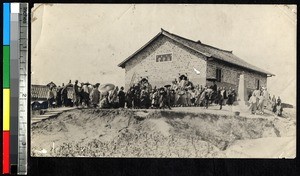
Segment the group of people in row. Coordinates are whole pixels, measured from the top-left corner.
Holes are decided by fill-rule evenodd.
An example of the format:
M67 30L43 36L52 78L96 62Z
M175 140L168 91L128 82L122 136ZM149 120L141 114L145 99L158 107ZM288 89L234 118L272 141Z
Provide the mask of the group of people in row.
M172 85L167 85L157 88L156 86L153 88L146 78L141 79L138 83L131 85L127 92L124 92L124 87L118 88L118 86L114 86L114 88L110 90L100 92L99 90L100 82L94 85L87 83L83 83L79 84L77 79L73 85L70 80L68 84L60 86L48 85L49 89L47 98L49 107L74 106L96 107L105 108L132 108L136 109L143 108L147 109L150 108L158 108L162 109L180 106L182 107L193 106L202 106L208 109L208 105L212 103L220 104L220 110L224 104L232 105L236 98L236 93L234 89L225 90L225 87L218 87L215 83L209 87L207 86L203 87L198 85L194 86L192 82L190 82L186 76L180 76L178 82L176 79L172 81ZM69 98L68 91L72 91L72 99Z
M200 106L207 108L211 104L215 104L220 106L220 110L225 105L231 106L236 100L237 94L234 88L218 87L215 82L210 86L203 87L198 85L195 86L186 76L182 75L177 79L173 80L171 85L167 85L160 87L153 87L146 78L141 79L138 83L131 85L125 93L124 87L119 88L113 85L109 89L99 90L100 82L94 85L87 83L83 83L79 84L77 79L73 85L71 81L66 85L58 86L60 87L49 86L48 98L49 107L72 106L98 107L103 108L129 108L140 109L157 108L162 109L175 107ZM269 98L269 94L266 88L262 87L254 91L249 94L250 111L254 114L263 114ZM275 95L272 99L273 105L273 112L281 116L282 109L280 97L276 100ZM68 91L72 90L72 99L68 99Z
M166 85L158 88L156 87L152 88L151 84L149 83L147 79L142 79L139 83L132 85L126 93L126 103L128 108L159 108L161 109L182 106L180 107L195 106L202 106L207 109L210 103L220 104L220 110L224 104L232 105L236 98L236 93L234 89L229 88L229 90L226 90L225 87L219 87L218 89L215 83L212 85L203 87L198 85L194 86L192 82L190 82L186 76L180 76L178 82L175 78L171 85Z

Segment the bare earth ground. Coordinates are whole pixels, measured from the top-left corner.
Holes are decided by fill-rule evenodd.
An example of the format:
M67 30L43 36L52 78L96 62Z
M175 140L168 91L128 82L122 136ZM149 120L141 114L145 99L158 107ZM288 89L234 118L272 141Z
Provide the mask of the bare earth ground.
M284 117L276 117L270 112L262 116L258 115L250 115L246 112L242 113L237 117L233 115L231 107L225 106L222 110L218 110L218 106L213 106L206 110L201 107L187 107L173 108L173 110L144 110L112 109L103 110L101 109L77 109L62 113L57 117L33 124L31 127L31 156L80 157L169 157L174 158L181 157L204 158L292 158L296 157L296 109L284 109Z

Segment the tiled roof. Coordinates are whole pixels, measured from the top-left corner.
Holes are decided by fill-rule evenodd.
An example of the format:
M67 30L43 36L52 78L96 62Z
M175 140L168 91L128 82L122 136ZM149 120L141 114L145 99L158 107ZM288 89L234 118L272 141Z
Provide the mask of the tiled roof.
M204 44L199 41L193 41L171 33L162 29L160 33L157 35L141 48L122 62L117 66L124 68L127 61L128 61L135 55L149 45L149 44L160 36L163 35L187 47L199 53L208 57L214 58L237 66L250 70L265 74L272 76L276 76L275 75L269 72L250 64L236 56L231 52L233 51L228 51L224 50Z
M49 88L45 85L32 85L31 88L31 99L34 100L45 100L47 99L47 95ZM73 95L73 88L69 87L68 88L68 98L72 99Z

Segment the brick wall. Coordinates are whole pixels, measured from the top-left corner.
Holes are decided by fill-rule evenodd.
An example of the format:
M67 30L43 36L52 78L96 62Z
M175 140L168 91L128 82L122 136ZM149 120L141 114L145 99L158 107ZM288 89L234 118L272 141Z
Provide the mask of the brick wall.
M219 86L224 86L228 88L231 87L237 90L239 74L240 74L244 73L245 77L246 86L248 91L256 89L256 79L260 80L260 85L263 86L267 86L267 76L262 75L257 73L248 71L237 67L231 66L228 65L217 61L208 61L207 64L207 76L210 77L216 77L216 69L220 67L222 71L221 82L217 82L218 87ZM209 81L208 84L210 84Z
M154 86L162 86L167 84L171 84L171 81L176 78L178 79L179 74L183 74L187 73L189 79L195 84L204 85L206 82L206 64L205 57L198 53L177 43L170 39L164 36L161 36L149 45L142 51L126 63L125 68L125 88L127 91L134 72L136 73L136 78L144 77L148 77L150 83ZM167 54L172 53L172 61L156 62L156 54ZM193 68L194 67L201 72L198 76ZM135 82L138 80L136 79Z

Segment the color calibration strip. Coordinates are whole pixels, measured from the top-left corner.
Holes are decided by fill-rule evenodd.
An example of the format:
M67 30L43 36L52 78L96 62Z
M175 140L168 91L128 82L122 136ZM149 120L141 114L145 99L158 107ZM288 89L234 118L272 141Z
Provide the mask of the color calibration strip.
M10 3L3 3L3 153L3 158L2 173L5 174L10 174Z
M27 93L28 87L27 89L28 55L28 3L3 3L3 148L2 155L3 153L2 172L4 174L11 174L11 166L18 165L18 175L27 175L27 157L28 153L27 144L27 99L28 101Z
M19 83L18 106L18 175L26 175L27 173L28 148L27 120L28 97L27 95L28 89L28 26L29 22L28 11L28 3L20 3L20 13L19 28L20 32L19 34L20 38L19 43L19 65L18 69L19 77Z

